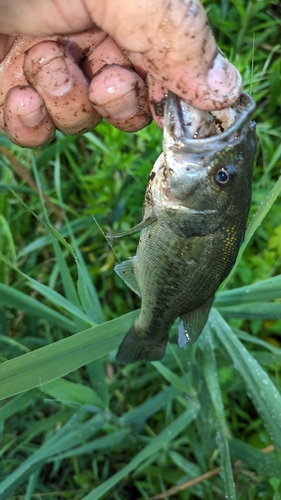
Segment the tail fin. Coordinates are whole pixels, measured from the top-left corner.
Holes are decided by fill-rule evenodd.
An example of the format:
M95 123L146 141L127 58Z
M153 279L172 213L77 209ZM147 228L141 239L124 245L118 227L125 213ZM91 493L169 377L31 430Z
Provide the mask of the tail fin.
M166 342L159 343L153 342L153 340L146 336L140 336L137 331L136 327L134 323L125 337L122 342L118 350L116 357L116 361L120 364L126 364L142 360L149 361L153 361L161 359L164 355L166 346Z

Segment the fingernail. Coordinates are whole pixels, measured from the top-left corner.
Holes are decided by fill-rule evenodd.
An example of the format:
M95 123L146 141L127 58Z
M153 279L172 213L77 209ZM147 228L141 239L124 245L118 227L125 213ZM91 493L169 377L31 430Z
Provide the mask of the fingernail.
M18 114L18 116L23 124L24 125L31 128L39 124L42 120L46 114L46 110L43 106L28 114Z
M239 97L241 91L242 81L241 75L235 67L219 52L218 52L213 62L212 66L209 70L207 76L207 84L211 92L215 98L227 98L232 99L236 96Z
M66 94L72 87L73 82L67 65L63 57L57 57L44 66L34 77L37 84L49 94L52 96L57 97Z

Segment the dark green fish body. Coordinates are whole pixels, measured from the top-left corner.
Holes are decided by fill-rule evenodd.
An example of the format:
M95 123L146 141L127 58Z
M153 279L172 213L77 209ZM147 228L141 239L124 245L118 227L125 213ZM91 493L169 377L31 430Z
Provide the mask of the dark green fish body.
M139 360L157 360L163 357L168 339L169 331L176 318L180 317L178 341L180 347L197 339L206 323L216 290L229 273L235 262L239 248L243 239L250 205L252 174L256 145L254 125L249 118L254 109L254 103L248 94L243 94L235 106L216 114L196 110L173 95L169 96L165 112L163 153L156 162L150 176L145 198L142 228L136 256L132 259L116 266L116 271L133 290L141 296L142 301L141 312L120 346L116 359L123 364Z

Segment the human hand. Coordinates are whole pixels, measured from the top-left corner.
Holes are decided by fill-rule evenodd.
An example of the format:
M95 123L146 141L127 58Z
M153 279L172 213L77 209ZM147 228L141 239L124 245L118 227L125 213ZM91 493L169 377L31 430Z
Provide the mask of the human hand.
M0 85L2 92L0 99L0 127L11 140L24 146L38 146L51 140L56 127L68 134L82 132L95 126L102 116L122 130L129 131L139 130L148 124L151 118L150 111L161 127L162 104L167 90L171 90L198 108L207 109L217 109L228 106L236 100L241 90L241 77L235 68L218 52L215 41L206 20L205 12L199 0L181 1L154 0L127 2L123 0L70 0L66 3L47 0L0 0L0 5L5 15L0 18L0 52L4 57L0 67ZM14 41L10 35L21 35L25 34ZM85 30L75 35L67 34Z

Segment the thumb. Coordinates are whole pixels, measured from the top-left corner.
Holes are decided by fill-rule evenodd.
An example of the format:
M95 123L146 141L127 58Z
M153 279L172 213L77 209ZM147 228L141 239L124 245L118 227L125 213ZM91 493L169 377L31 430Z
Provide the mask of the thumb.
M199 0L136 0L132 3L125 0L84 0L85 5L91 17L97 25L112 36L127 51L141 54L142 65L155 79L159 84L175 93L199 108L204 109L217 109L229 106L235 102L241 91L241 77L237 70L221 53L218 49L207 19L204 9Z

